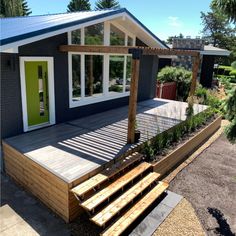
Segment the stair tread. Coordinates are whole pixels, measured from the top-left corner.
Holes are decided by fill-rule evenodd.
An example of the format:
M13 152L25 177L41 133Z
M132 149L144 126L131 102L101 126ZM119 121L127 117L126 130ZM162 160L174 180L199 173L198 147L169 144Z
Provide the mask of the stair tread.
M107 180L125 168L137 161L141 159L142 155L138 153L134 153L134 154L127 157L123 160L113 165L112 168L106 169L100 173L94 176L82 183L73 188L71 191L75 194L81 197L82 196L86 193L105 181Z
M102 226L107 222L114 216L123 208L129 204L133 199L141 193L149 186L155 181L159 178L160 174L153 172L151 173L150 173L141 180L136 184L117 199L114 201L91 219L93 222L100 226Z
M156 186L141 199L130 209L110 227L101 234L103 236L117 236L119 235L127 229L129 225L135 221L155 200L167 189L168 185L167 183L163 182L158 182L160 183Z
M133 169L121 177L99 192L94 195L90 198L85 201L81 204L82 207L90 211L92 210L111 196L119 190L123 188L123 187L134 179L146 170L151 167L151 164L147 163L148 162L143 162Z

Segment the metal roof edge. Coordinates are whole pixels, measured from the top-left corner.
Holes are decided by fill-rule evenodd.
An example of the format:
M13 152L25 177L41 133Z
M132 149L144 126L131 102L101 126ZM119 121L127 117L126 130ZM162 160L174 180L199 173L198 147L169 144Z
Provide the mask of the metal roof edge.
M125 13L126 13L143 28L154 38L165 47L168 49L170 48L161 40L151 31L140 21L131 13L125 8L124 9Z
M121 13L124 13L126 9L124 8L120 8L122 9L115 10L111 12L108 12L94 16L67 23L54 26L40 30L20 35L5 39L0 40L0 44L1 46L16 42L22 40L33 37L48 33L54 31L69 27L79 24L85 23L91 21L96 20L100 18L106 17L114 15Z
M122 13L126 13L129 16L139 25L149 34L162 45L168 49L170 48L152 32L142 23L132 14L125 8L121 8L110 12L108 12L94 16L93 16L83 19L58 25L32 32L16 36L13 37L0 40L0 45L3 46L19 41L38 36L44 34L51 33L49 32L55 31L74 26L78 24L82 24L91 21L106 17L107 17Z

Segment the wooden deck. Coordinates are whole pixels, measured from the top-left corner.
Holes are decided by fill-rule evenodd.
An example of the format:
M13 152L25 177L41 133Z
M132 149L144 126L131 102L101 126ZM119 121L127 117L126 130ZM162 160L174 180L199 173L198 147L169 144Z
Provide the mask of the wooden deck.
M108 111L50 127L27 133L4 140L7 144L66 182L70 183L92 172L106 163L123 155L148 139L165 130L179 123L180 121L185 119L185 109L188 104L179 102L161 99L154 99L138 103L137 112L137 117L138 129L141 130L141 140L138 144L132 145L127 145L127 124L128 106L114 109ZM197 113L205 109L205 106L199 105L195 107L195 112Z

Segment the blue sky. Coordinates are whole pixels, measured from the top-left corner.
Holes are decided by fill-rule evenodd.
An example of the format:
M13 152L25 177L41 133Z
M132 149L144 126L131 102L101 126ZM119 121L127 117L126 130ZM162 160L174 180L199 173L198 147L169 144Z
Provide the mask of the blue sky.
M155 34L161 39L164 40L169 36L175 35L179 35L180 32L185 36L189 36L193 37L200 36L200 32L202 28L200 16L201 11L205 12L209 11L209 7L211 0L168 0L170 1L162 0L120 0L120 5L126 8L134 15ZM27 0L28 4L32 11L32 15L46 14L53 13L59 13L66 12L67 6L70 0ZM93 9L95 0L90 0Z

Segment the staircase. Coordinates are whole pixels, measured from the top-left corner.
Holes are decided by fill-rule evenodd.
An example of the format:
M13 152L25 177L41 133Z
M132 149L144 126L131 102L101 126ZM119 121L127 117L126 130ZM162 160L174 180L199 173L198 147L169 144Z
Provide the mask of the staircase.
M72 191L79 201L81 207L85 209L88 213L92 222L105 229L101 235L110 236L120 235L122 233L158 198L160 197L167 188L168 184L164 182L158 181L160 176L158 173L152 172L151 164L143 161L141 154L136 153L117 163L110 168L105 170L73 188Z

